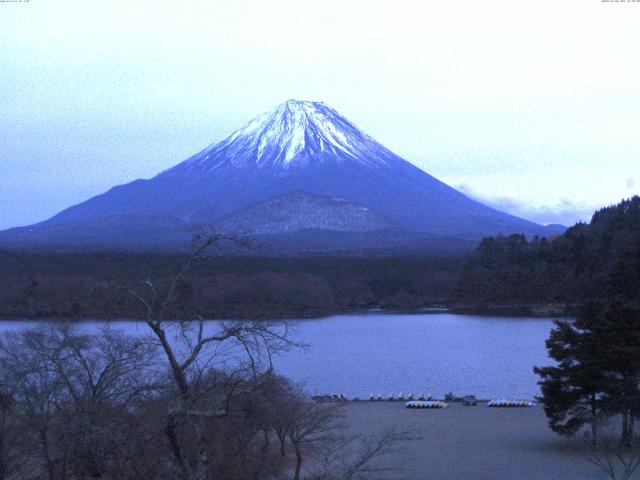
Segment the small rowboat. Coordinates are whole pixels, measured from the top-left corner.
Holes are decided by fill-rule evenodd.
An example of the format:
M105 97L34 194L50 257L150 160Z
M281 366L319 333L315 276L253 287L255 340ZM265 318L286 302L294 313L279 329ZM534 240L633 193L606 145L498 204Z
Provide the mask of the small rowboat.
M523 400L510 400L500 399L498 400L492 400L487 403L487 407L511 408L524 407L533 407L533 403L529 401Z
M446 408L449 406L447 403L439 401L410 401L405 403L406 408L421 409L425 408L428 409L439 409Z

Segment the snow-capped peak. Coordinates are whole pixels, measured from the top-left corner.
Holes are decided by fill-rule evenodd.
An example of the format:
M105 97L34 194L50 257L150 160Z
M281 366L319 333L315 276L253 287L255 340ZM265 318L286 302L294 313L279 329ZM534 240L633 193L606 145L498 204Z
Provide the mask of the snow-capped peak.
M210 146L171 170L197 169L203 173L213 172L224 166L290 169L318 163L332 162L338 164L353 162L376 167L386 166L391 159L401 160L384 147L375 141L330 107L322 102L303 101L290 99L278 106L272 111L259 116L221 142Z

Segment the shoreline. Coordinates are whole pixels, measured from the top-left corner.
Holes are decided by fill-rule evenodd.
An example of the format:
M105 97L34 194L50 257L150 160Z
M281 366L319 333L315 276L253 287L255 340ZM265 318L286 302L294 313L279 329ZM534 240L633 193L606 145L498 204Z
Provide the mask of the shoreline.
M424 315L448 313L458 315L505 317L514 317L559 318L569 318L575 315L575 307L570 306L536 305L525 306L503 305L480 306L474 305L454 305L448 306L436 305L422 307L418 309L400 309L379 307L346 309L314 313L306 312L293 312L287 314L268 316L211 316L205 315L206 320L258 320L267 321L290 320L308 320L321 319L336 316L359 315L377 314L382 315ZM116 318L97 315L87 316L63 316L41 315L27 316L0 314L0 321L76 321L80 322L89 321L143 321L142 317L126 317ZM177 318L176 320L189 320L187 319Z

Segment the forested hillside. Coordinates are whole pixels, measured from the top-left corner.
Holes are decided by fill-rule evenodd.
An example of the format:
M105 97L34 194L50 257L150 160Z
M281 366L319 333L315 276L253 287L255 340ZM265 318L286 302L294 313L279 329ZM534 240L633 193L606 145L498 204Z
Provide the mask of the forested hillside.
M210 318L253 318L315 316L373 308L410 311L426 306L445 303L450 297L465 259L435 259L416 257L399 258L395 257L365 258L348 257L304 258L209 257L200 260L181 281L178 287L180 298L171 315L187 319L197 313ZM136 318L144 314L119 286L142 286L147 278L160 288L167 285L185 263L187 257L183 255L146 255L115 253L92 254L84 253L50 254L0 251L0 317L65 317Z
M529 241L522 235L513 235L506 237L493 237L484 239L465 266L460 285L455 294L455 301L463 304L512 306L551 303L565 304L570 308L589 300L617 298L625 302L638 303L640 296L640 197L636 196L617 205L598 210L593 216L590 224L579 223L569 229L562 235L550 240L536 237Z

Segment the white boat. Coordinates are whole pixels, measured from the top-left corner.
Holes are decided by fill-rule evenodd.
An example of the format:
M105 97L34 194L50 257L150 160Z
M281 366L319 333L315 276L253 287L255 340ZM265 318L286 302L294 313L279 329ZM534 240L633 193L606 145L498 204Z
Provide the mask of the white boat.
M513 400L499 399L495 399L488 402L487 405L489 407L509 408L524 407L533 407L533 402L525 400Z
M410 401L405 403L405 408L422 409L429 409L429 408L433 409L440 408L438 409L447 408L450 406L446 403L441 401L421 401Z

